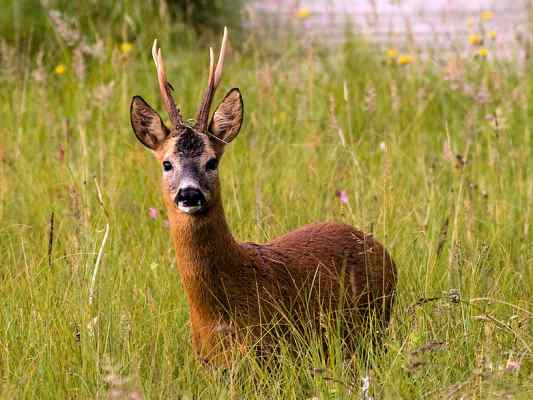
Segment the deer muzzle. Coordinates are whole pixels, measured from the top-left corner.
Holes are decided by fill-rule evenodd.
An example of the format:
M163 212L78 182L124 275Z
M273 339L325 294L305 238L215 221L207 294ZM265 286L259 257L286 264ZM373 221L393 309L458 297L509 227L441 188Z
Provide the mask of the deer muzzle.
M204 195L200 189L194 187L188 186L189 187L180 188L175 198L175 202L179 210L185 213L190 214L194 214L199 213L205 210L206 206L206 199Z

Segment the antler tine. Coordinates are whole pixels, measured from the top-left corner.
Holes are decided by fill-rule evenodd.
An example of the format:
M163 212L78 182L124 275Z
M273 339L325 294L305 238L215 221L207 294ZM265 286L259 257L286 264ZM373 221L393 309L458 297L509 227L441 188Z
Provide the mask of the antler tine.
M214 68L214 57L213 48L211 47L209 48L210 58L210 64L208 80L208 85L210 85L213 78Z
M222 73L225 55L227 40L227 38L228 32L226 27L224 27L223 37L221 47L217 64L214 77L214 84L215 88L217 87L220 81Z
M156 67L159 85L162 98L173 126L182 125L182 118L180 112L175 103L171 93L173 89L167 79L163 60L161 50L157 45L157 39L155 39L152 48L152 56Z
M152 50L152 54L153 60L156 66L157 71L159 72L158 58L157 55L157 38L155 38L153 43Z
M208 86L204 93L204 96L198 111L196 121L196 129L202 132L207 128L207 120L209 115L209 111L214 95L219 83L220 83L224 60L227 43L228 31L224 26L224 30L222 42L216 68L214 68L214 58L213 49L210 47L210 65L208 81Z

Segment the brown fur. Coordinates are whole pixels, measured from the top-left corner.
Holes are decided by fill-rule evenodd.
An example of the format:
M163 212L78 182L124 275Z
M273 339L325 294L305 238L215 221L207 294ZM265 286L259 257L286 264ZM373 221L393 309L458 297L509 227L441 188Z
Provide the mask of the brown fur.
M213 200L214 204L204 216L191 216L180 212L163 189L180 276L186 293L190 312L193 346L202 359L219 359L223 350L239 342L240 334L262 335L261 326L281 317L282 312L290 311L293 324L303 323L302 318L320 319L319 313L326 307L337 311L343 288L345 292L342 317L348 319L361 316L371 308L386 326L390 316L396 282L396 271L392 259L378 241L348 225L336 223L318 223L304 226L263 245L237 242L232 236L225 218L219 191Z
M173 125L169 130L158 115L140 96L133 97L131 109L131 123L137 138L154 152L161 165L165 164L162 185L163 196L167 208L179 271L190 311L193 346L202 359L227 362L232 351L256 342L260 350L267 349L276 336L264 334L275 324L277 334L284 334L294 327L298 330L310 328L322 330L324 314L345 325L342 332L348 345L362 335L370 316L376 316L385 327L390 318L396 284L396 269L391 257L377 240L348 225L331 222L307 225L263 245L237 242L231 234L224 215L216 166L223 154L225 145L237 136L243 120L243 103L239 89L231 89L215 112L209 125L207 120L213 95L219 81L227 34L225 29L220 58L215 70L211 69L209 83L194 128L185 125L171 95L160 52L155 42L153 49L162 96Z

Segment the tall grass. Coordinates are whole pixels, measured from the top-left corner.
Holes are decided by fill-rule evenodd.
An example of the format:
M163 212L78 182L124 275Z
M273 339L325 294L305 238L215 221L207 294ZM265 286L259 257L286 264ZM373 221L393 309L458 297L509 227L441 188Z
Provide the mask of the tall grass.
M533 164L530 103L533 81L529 68L510 62L470 58L416 62L401 66L371 52L369 46L354 38L344 47L327 50L316 46L305 49L292 45L274 57L264 52L262 42L253 40L229 54L219 97L230 87L240 86L245 101L245 122L239 137L228 148L221 165L224 202L230 225L238 239L263 242L300 225L321 220L340 220L374 233L391 251L399 270L398 298L387 336L367 360L346 361L338 351L327 358L316 344L296 343L296 353L282 344L280 361L265 368L252 357L237 358L229 371L203 366L192 353L186 303L175 265L159 189L159 166L133 136L129 122L129 99L139 93L162 111L149 50L154 35L160 39L171 80L185 116L193 116L206 78L207 50L182 43L164 11L126 3L123 19L109 19L109 30L81 31L90 46L101 39L99 53L79 51L80 43L66 44L59 31L55 37L62 51L47 51L41 58L29 55L24 44L2 46L0 106L0 397L5 398L253 398L474 398L531 397L533 261L532 244ZM88 299L98 252L102 252L92 305ZM132 30L125 38L111 33L119 23ZM125 15L142 15L143 24L130 25ZM149 207L159 211L155 219L149 216ZM363 393L363 377L371 387ZM110 233L104 242L106 224Z

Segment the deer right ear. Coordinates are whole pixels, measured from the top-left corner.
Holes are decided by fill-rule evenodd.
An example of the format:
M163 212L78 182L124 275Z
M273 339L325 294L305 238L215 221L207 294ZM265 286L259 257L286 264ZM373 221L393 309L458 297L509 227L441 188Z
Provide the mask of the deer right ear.
M238 88L232 88L226 95L218 107L213 115L209 128L210 133L216 137L219 142L226 144L232 141L236 137L240 130L243 120L243 102L241 94Z
M134 96L131 103L130 112L131 125L138 140L150 149L155 150L160 146L170 133L170 131L164 124L158 113L147 103L139 96Z

